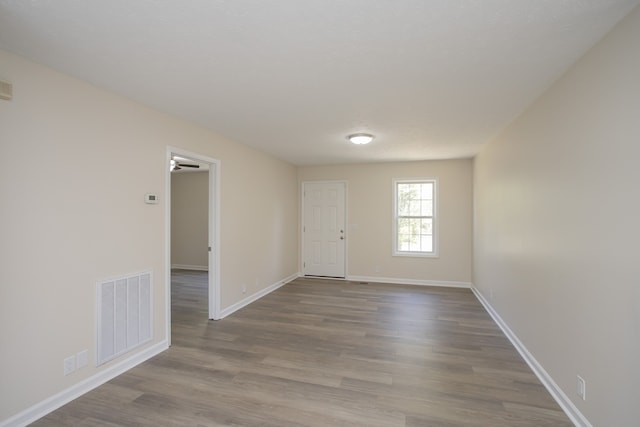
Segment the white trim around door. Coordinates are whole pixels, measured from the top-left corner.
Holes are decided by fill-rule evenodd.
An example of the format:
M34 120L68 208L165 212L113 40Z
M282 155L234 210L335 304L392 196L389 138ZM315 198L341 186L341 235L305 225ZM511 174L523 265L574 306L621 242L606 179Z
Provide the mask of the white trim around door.
M166 274L165 280L166 318L166 335L169 346L171 342L171 174L169 167L172 155L176 155L188 158L198 162L209 164L209 185L208 204L209 208L208 221L209 247L209 263L208 267L209 275L208 281L209 291L209 318L216 320L220 318L220 186L221 164L220 160L209 157L175 147L168 146L166 153L165 170L166 178L165 182L166 192L165 208L166 212L165 235L166 235L165 244Z

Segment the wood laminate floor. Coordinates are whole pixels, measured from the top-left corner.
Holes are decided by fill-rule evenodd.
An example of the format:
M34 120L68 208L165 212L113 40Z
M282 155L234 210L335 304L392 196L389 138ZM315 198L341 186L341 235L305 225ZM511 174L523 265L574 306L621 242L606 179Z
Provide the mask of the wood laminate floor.
M172 285L172 348L92 391L36 422L36 426L413 426L567 426L572 424L469 290L461 289L361 283L299 278L221 321L207 321L206 272L174 271Z

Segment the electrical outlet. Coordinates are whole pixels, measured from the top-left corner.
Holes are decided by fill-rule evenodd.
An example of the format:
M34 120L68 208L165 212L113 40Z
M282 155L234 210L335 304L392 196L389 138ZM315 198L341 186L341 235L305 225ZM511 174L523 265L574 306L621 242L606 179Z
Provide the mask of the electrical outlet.
M245 294L247 290L247 288L245 284L243 284L242 287L242 293Z
M74 355L75 356L71 356L64 359L64 375L66 376L72 373L76 370L76 356Z
M578 396L582 398L582 400L586 400L586 383L584 379L579 375L577 375L577 392Z
M88 365L88 350L84 350L76 354L76 363L77 369L80 369Z

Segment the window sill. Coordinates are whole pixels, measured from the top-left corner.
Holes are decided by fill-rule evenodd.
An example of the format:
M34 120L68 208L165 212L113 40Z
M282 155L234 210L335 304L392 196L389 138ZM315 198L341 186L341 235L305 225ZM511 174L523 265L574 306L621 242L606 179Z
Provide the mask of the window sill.
M420 252L393 252L391 256L404 257L429 258L439 258L439 254L435 252L428 253Z

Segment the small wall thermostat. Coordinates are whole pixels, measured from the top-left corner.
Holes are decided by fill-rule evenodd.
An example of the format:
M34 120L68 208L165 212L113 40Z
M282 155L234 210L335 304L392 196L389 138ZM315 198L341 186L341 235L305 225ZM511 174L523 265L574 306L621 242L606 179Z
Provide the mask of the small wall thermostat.
M158 199L157 195L148 193L149 194L145 194L145 203L150 204L156 204L158 203Z

